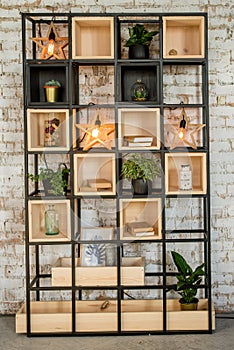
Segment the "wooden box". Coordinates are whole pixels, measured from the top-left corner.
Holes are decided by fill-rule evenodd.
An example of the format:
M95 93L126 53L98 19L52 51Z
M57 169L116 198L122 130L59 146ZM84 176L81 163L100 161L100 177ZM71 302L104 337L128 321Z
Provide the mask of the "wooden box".
M128 109L118 109L118 118L119 148L123 150L133 149L136 150L144 148L149 149L156 150L160 149L160 108L132 108Z
M122 331L163 331L163 300L121 300L121 323ZM71 301L38 301L36 302L31 302L31 331L36 333L41 332L49 333L52 332L71 332L72 326ZM117 300L108 300L108 304L106 308L102 308L105 302L104 300L99 301L96 300L92 301L76 301L76 332L96 332L117 331ZM208 330L208 302L206 298L199 301L198 310L194 311L180 311L180 306L178 300L167 300L167 330L172 331L181 331ZM24 304L16 315L16 333L26 333L26 309ZM212 329L215 330L215 312L212 305Z
M31 332L36 333L42 332L49 333L53 332L57 333L64 332L71 332L72 328L72 313L71 315L72 306L71 301L35 301L30 303L31 315ZM27 329L26 304L23 304L19 311L17 312L16 317L16 333L26 333Z
M114 59L114 17L73 17L72 20L72 59Z
M143 199L120 199L120 235L121 239L128 240L153 240L162 238L161 229L161 200L156 198L145 198ZM138 231L136 234L136 231L129 230L129 225L133 223L145 223L149 226L146 230Z
M34 242L41 241L39 242L56 241L68 241L71 239L70 210L70 204L69 200L32 200L34 201L29 201L28 205L29 223L29 241ZM59 228L59 234L55 235L46 235L45 230L45 212L48 208L50 204L54 205L55 209L58 214Z
M169 16L167 17L163 17L163 57L172 59L191 58L204 58L204 16ZM175 50L174 52L171 50Z
M80 260L76 258L76 268L75 277L77 286L112 286L117 285L117 266L96 266L94 267L80 266ZM145 258L138 257L134 258L122 258L121 277L121 284L126 285L144 285L144 269L145 264L144 259ZM59 258L55 264L52 268L52 286L72 286L71 259L69 258Z
M206 153L166 153L165 156L165 190L166 194L176 194L180 193L180 194L184 193L185 194L189 193L196 194L205 194L207 190L206 169ZM192 190L179 190L179 180L181 165L184 165L187 164L190 166L192 173Z
M115 158L115 153L92 153L87 154L74 154L74 191L75 195L115 195L116 191Z
M27 120L28 130L27 134L28 138L28 151L40 151L46 148L50 150L60 151L65 150L69 150L69 111L60 109L27 109ZM48 125L48 121L52 122L54 118L60 121L57 129L51 131L55 136L51 135L51 140L55 139L56 145L53 145L53 141L51 142L52 146L48 146L47 135L49 134L45 132Z

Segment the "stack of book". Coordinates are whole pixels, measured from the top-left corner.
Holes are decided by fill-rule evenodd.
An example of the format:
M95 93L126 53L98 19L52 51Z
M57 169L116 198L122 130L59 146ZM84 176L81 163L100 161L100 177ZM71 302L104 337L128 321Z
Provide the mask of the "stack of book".
M134 135L132 136L124 136L124 146L131 147L148 147L152 146L153 141L153 137L152 136Z
M153 236L154 234L154 228L146 222L142 221L144 222L136 222L126 223L127 232L128 232L133 236L139 237L148 236Z

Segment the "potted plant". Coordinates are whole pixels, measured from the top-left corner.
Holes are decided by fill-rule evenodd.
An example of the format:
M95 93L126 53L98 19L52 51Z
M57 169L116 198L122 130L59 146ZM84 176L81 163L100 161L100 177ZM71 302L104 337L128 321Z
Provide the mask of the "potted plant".
M124 46L129 47L129 58L141 59L148 58L149 58L149 45L150 45L153 38L157 33L158 35L158 31L148 31L143 24L141 24L137 23L135 26L128 28L129 32L129 38Z
M28 178L33 181L38 182L38 181L42 181L45 192L45 195L65 195L67 194L67 190L69 171L65 163L60 163L57 170L55 171L51 169L47 168L40 168L40 172L38 175L28 174Z
M53 79L46 82L45 83L43 87L44 87L45 91L46 101L49 102L57 102L59 98L59 88L61 88L61 85L59 81Z
M134 192L134 194L147 194L151 186L153 179L157 177L161 172L159 164L157 159L153 155L149 155L138 153L133 153L122 165L121 172L121 176L125 176L129 180L131 180Z
M198 298L196 296L198 290L198 286L201 284L202 278L206 274L204 270L205 262L198 266L193 270L182 255L172 250L171 254L174 262L177 268L178 272L176 275L177 280L176 291L180 294L181 298L179 301L181 305L181 310L197 310Z

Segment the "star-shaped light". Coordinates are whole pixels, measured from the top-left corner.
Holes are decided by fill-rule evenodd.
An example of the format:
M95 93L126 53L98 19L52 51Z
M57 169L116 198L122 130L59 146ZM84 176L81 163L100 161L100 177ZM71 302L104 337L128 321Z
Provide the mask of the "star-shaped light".
M111 150L111 142L113 139L113 135L109 135L112 134L115 130L115 125L113 124L101 124L101 122L98 114L96 120L94 124L76 124L75 126L81 130L87 135L83 149L84 150L88 150L97 144L100 144L106 148L110 150Z
M63 50L68 44L68 37L59 37L58 35L55 27L53 21L51 21L46 37L40 37L32 38L30 39L38 45L38 46L42 48L41 59L45 59L47 60L53 57L56 59L67 59ZM45 45L44 45L40 42L45 42Z
M174 135L171 143L170 148L171 150L177 147L187 147L185 146L192 147L193 149L197 149L196 140L195 142L194 134L196 133L203 128L207 124L190 124L184 109L183 107L178 124L166 124L165 127L167 129Z

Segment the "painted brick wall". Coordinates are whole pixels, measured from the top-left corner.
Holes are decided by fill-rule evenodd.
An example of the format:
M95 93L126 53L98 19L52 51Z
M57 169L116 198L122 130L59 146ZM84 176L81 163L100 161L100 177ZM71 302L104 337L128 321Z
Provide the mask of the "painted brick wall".
M224 3L220 0L202 0L190 1L189 5L177 0L135 0L130 1L122 0L110 0L108 7L105 0L80 0L78 6L76 1L64 1L60 4L54 0L24 1L1 0L0 40L0 56L1 60L0 69L1 78L0 85L0 136L1 159L0 176L1 182L0 193L0 313L14 313L25 298L24 238L24 234L23 145L22 70L21 39L21 19L20 12L66 12L70 10L74 12L193 12L207 11L209 16L209 81L210 103L211 169L211 187L212 261L213 301L218 312L234 312L234 201L234 187L233 180L234 164L233 155L234 115L233 111L234 81L233 61L234 57L233 40L233 23L231 13L232 2L228 0ZM160 271L160 255L155 252L150 252L146 244L140 251L138 246L126 248L129 255L144 255L148 261L149 271L155 264ZM46 249L43 253L43 272L55 261L57 252L51 256L49 261ZM188 254L196 261L198 257L194 248L190 247ZM92 204L84 203L84 207L88 212L93 210ZM93 212L93 220L101 220L97 212ZM106 223L110 223L112 219L107 215L103 218ZM183 212L176 212L179 221ZM174 216L172 215L168 224L173 224ZM196 217L199 206L194 211ZM173 205L169 201L168 206Z

